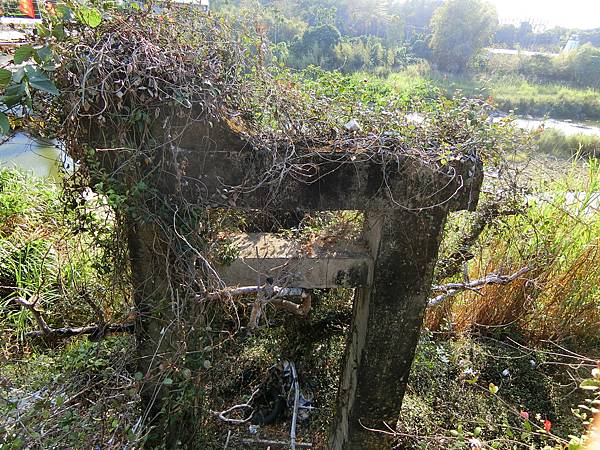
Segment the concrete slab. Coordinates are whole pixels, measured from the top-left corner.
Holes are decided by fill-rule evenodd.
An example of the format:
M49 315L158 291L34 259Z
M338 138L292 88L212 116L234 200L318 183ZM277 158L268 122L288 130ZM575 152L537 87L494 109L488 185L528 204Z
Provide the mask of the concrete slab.
M231 265L219 268L219 272L226 284L231 286L264 284L267 277L273 278L275 284L279 286L297 287L310 289L315 288L348 288L368 286L373 274L373 258L363 243L334 237L318 238L313 242L304 244L292 241L271 233L251 233L235 235L232 240L232 245L239 251L239 257Z

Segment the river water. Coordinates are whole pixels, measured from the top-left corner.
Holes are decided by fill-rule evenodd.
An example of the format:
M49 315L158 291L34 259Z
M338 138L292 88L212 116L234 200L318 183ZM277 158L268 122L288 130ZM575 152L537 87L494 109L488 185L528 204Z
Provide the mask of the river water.
M548 119L544 120L540 119L532 119L518 118L516 121L516 125L524 129L533 130L539 128L542 124L546 129L550 128L559 130L568 136L578 134L592 136L600 136L600 126L596 125L591 125L566 121L560 121L552 119Z
M34 138L25 133L19 132L3 142L0 146L0 168L15 168L30 172L39 177L47 177L59 180L64 172L69 173L73 171L74 166L73 162L59 147L55 141Z

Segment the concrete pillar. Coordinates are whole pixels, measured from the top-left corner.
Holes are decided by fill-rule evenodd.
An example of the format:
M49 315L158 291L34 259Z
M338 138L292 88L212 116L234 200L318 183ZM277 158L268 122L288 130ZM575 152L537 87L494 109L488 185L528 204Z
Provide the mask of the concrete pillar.
M446 208L440 207L419 212L396 210L366 213L365 235L375 258L374 277L370 288L357 290L354 302L353 319L344 360L338 395L338 402L329 445L330 450L346 450L389 449L390 445L382 434L368 431L364 427L385 430L387 424L394 429L398 418L425 311L445 219L448 212Z
M183 259L187 257L190 264L189 271L194 274L193 259L183 251L175 257L169 237L153 224L137 224L129 229L129 246L136 310L137 370L143 374L142 384L140 392L143 409L143 424L150 432L144 448L178 448L189 444L197 433L201 410L198 402L187 401L184 408L177 407L185 397L194 397L193 378L201 367L202 360L197 360L198 350L202 348L201 333L203 316L200 304L180 287L183 281L180 273ZM182 373L190 374L183 378Z

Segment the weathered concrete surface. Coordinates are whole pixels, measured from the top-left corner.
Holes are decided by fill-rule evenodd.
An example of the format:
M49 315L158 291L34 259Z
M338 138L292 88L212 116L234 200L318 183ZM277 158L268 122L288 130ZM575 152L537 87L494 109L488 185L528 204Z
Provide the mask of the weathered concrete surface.
M239 252L236 260L229 265L218 269L220 276L228 286L263 284L267 277L272 278L275 285L314 289L337 288L347 288L365 286L372 277L373 259L369 251L359 242L348 241L340 237L325 242L319 241L303 244L269 233L239 234L230 238L230 244Z
M374 429L387 430L386 423L394 430L398 418L428 298L447 208L440 207L419 213L400 211L390 211L368 212L365 233L368 237L375 259L374 279L370 288L357 290L355 300L351 333L348 340L338 395L338 403L330 440L329 448L337 450L390 449L384 435L367 431L365 427Z
M483 174L480 170L474 170L477 164L473 159L457 160L442 168L434 168L414 156L396 155L388 151L380 151L375 147L369 152L355 153L313 149L309 151L298 148L294 154L286 158L281 155L254 149L224 123L216 123L211 127L198 125L184 133L173 144L181 169L181 190L186 199L191 202L203 202L213 207L226 207L291 210L355 210L395 208L422 208L441 203L448 203L451 209L472 209L476 205Z

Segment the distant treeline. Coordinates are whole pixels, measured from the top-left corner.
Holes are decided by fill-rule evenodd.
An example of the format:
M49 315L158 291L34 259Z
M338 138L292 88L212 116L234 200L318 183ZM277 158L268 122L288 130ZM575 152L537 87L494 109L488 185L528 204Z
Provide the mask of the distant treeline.
M214 9L231 16L250 13L258 19L270 41L278 46L278 57L289 65L300 68L313 64L328 69L338 69L345 72L364 70L383 73L410 65L417 59L425 59L436 62L435 53L430 48L435 41L431 22L436 12L445 3L441 0L212 0ZM577 33L582 44L588 42L600 48L600 30L580 31L561 28L542 30L527 22L516 25L497 25L497 16L494 12L496 22L489 36L485 36L484 45L535 50L558 52L573 34ZM473 32L467 28L476 20L468 20L458 24L454 38L457 43ZM475 19L480 18L481 1L462 0ZM458 47L451 42L450 48ZM465 69L458 66L457 71Z
M494 46L514 49L519 48L528 50L554 52L558 53L562 50L568 41L573 35L577 35L581 44L588 43L596 47L600 47L600 28L589 30L578 30L561 27L556 27L546 30L536 31L531 23L527 22L523 22L519 25L507 24L500 26L494 35L492 42Z
M429 25L434 12L443 2L439 0L410 0L406 2L397 1L366 0L215 0L212 7L225 14L238 15L250 12L259 18L270 41L280 45L280 55L290 66L302 68L312 64L328 69L337 69L347 72L362 70L386 70L408 66L418 58L430 57L429 40L431 35Z

